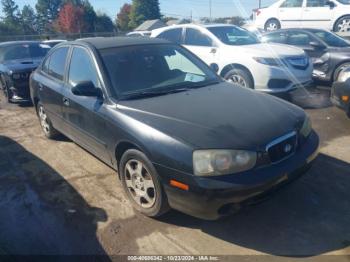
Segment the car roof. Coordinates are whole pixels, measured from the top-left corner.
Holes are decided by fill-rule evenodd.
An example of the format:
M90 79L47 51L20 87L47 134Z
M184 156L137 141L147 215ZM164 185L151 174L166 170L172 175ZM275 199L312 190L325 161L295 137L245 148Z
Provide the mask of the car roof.
M170 42L165 40L153 38L149 38L121 37L95 37L93 38L89 38L81 39L71 42L79 44L83 43L88 44L93 46L97 49L105 49L110 48L123 47L139 45L160 44L169 44Z
M43 42L39 41L11 41L7 42L4 42L0 43L0 45L1 47L14 45L25 44L40 44Z

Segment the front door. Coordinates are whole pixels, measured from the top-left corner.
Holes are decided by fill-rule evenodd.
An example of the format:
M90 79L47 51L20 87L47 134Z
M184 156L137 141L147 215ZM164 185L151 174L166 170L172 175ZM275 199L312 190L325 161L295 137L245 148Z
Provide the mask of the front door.
M332 22L334 15L334 7L330 6L327 0L306 0L306 5L303 9L302 21L302 25L303 27L312 28L331 28L332 26Z
M196 29L190 28L186 28L184 43L184 46L192 52L203 60L206 64L210 65L214 63L217 63L218 59L218 51L219 51L214 45L214 41L208 36L200 31Z
M77 96L72 93L71 88L80 82L91 81L97 88L101 88L101 83L92 56L87 49L80 47L74 47L72 51L71 59L67 77L67 83L64 89L63 108L63 116L66 121L70 125L71 133L75 142L79 144L86 149L105 162L110 163L111 161L107 148L107 138L106 121L103 117L103 111L105 110L103 98L91 97Z

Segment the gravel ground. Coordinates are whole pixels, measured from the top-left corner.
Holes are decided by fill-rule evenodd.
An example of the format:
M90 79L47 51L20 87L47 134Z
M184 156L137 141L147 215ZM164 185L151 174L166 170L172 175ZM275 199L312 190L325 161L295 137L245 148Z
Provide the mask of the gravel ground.
M127 202L115 172L78 146L65 138L54 141L47 140L42 133L34 111L32 107L6 104L1 93L0 96L0 254L42 254L47 255L68 254L101 254L105 255L136 254L147 254L178 255L182 254L235 255L239 256L264 254L265 261L276 261L276 255L288 258L297 256L346 255L341 257L329 256L325 261L331 258L343 259L349 262L350 246L350 121L343 112L331 106L327 88L308 90L301 90L292 95L292 102L306 108L321 139L321 154L308 174L290 186L278 192L269 200L233 216L213 222L204 221L173 211L158 220L149 219L135 212Z

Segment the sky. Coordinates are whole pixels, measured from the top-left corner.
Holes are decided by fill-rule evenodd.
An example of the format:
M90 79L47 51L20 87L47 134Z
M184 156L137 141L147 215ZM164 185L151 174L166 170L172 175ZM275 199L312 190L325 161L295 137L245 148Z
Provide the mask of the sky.
M187 18L191 16L191 11L194 19L202 17L209 17L209 4L210 0L160 0L160 6L162 14L175 17L182 18L182 17ZM211 0L212 4L212 17L226 17L239 15L245 17L249 17L251 14L253 9L257 8L259 0ZM117 12L119 12L121 6L125 3L130 3L132 0L90 0L91 4L94 6L95 10L101 11L109 15L110 17L115 18ZM15 0L17 4L21 7L26 4L29 4L34 7L37 0ZM277 0L261 0L263 6L267 6L276 1Z

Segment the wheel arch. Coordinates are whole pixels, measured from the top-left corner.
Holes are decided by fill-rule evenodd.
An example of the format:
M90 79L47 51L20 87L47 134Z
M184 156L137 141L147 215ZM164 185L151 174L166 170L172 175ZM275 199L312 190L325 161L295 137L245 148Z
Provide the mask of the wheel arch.
M116 146L114 151L115 161L116 161L115 165L117 169L118 170L119 170L119 164L121 160L122 157L127 150L134 149L138 150L143 153L147 155L141 148L141 147L132 142L128 141L120 141ZM120 179L120 175L118 171L118 174L118 175Z
M233 69L238 68L246 71L249 75L250 76L253 83L253 87L255 87L255 83L254 78L251 72L248 68L243 65L235 63L231 63L233 64L229 64L225 66L222 70L220 74L220 76L224 78L224 77L227 73Z
M336 75L335 77L336 72L341 65L346 64L350 64L350 59L348 60L341 61L334 66L334 71L332 73L331 77L331 81L335 81Z
M272 20L276 20L280 25L281 28L281 23L280 19L279 19L276 17L271 17L267 19L266 20L264 24L264 30L268 22Z

